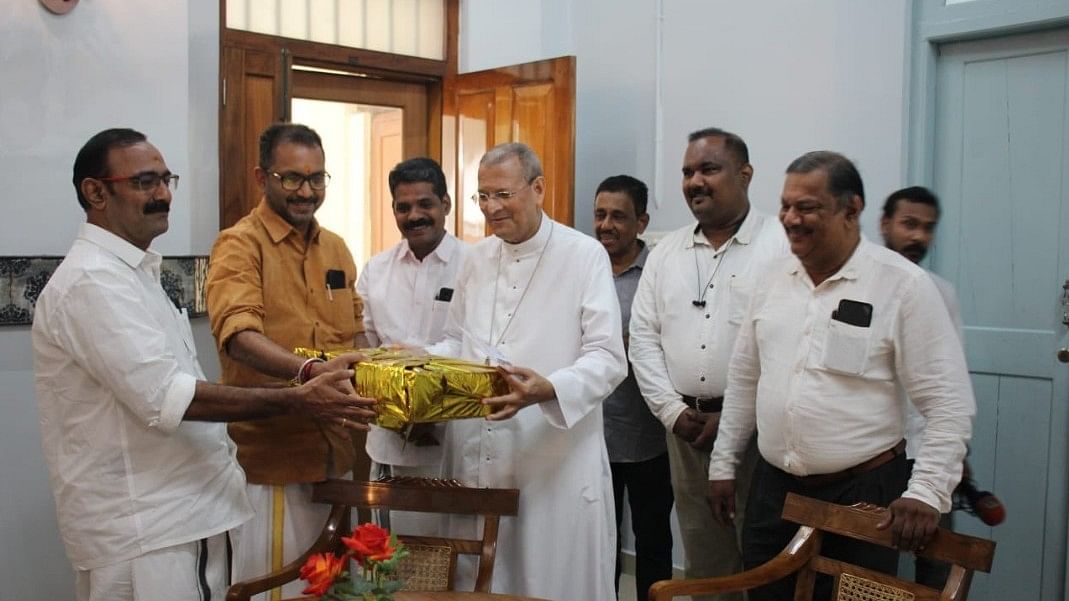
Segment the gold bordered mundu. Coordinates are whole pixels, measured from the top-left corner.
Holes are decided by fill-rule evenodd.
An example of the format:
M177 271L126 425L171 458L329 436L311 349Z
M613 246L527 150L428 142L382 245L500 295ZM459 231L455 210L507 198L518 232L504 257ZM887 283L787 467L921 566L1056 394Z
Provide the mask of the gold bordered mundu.
M507 383L496 368L473 362L443 357L414 354L408 350L374 349L354 349L366 356L369 360L354 365L354 387L358 395L376 399L377 426L400 431L410 424L438 422L455 419L483 417L491 413L490 408L479 401L485 398L507 394L509 390ZM294 352L304 357L330 359L353 349L322 351L297 347Z

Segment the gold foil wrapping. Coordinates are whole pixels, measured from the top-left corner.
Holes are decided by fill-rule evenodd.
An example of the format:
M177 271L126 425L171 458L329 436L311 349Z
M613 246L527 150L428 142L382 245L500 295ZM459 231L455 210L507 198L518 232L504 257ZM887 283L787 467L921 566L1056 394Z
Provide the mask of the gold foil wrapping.
M398 431L410 424L438 422L455 419L483 417L491 413L490 408L480 403L481 399L505 394L509 391L507 383L495 368L463 360L424 355L416 355L407 350L375 349L357 349L369 359L356 365L354 387L358 395L378 400L376 425ZM320 352L312 349L298 348L294 352L303 357L331 359L352 349Z

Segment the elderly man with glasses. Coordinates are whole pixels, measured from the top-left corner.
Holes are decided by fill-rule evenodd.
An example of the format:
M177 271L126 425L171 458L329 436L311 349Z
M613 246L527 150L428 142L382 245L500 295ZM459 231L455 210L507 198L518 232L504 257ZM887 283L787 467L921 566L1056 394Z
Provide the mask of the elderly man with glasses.
M614 600L615 539L613 494L600 404L627 375L619 308L607 253L596 240L549 218L542 209L548 186L538 156L526 145L514 143L495 146L479 161L477 201L493 235L472 246L457 278L444 341L432 348L432 352L499 365L509 384L511 393L482 401L494 411L486 420L458 420L447 424L443 455L443 473L475 487L516 487L522 492L519 516L501 522L492 591L550 599ZM450 520L454 535L472 536L478 530L474 520Z
M259 164L252 172L263 193L260 204L232 227L222 231L213 248L207 284L208 307L221 361L224 383L238 385L284 384L292 379L302 382L353 360L350 355L327 362L302 358L292 352L295 347L331 349L367 346L363 336L362 301L353 289L358 274L352 257L341 237L318 226L314 215L324 201L329 175L324 169L325 155L317 132L301 124L272 124L261 134ZM249 478L249 495L257 516L234 534L235 581L261 575L293 560L316 539L329 508L311 503L310 483L354 471L362 476L369 472L364 433L295 416L284 416L274 419L230 425L229 433L238 446L238 459Z

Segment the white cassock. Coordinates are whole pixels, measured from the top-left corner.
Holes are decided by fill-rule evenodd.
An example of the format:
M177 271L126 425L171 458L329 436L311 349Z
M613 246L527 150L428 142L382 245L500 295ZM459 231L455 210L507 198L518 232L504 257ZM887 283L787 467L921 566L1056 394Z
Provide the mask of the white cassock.
M536 371L553 383L557 399L524 408L513 418L497 422L475 419L450 421L443 450L444 474L478 487L519 488L519 516L502 519L491 591L557 600L614 601L615 521L610 470L604 441L601 402L627 375L618 304L606 251L593 239L543 216L536 236L515 246L493 236L474 245L459 275L445 341L431 351L484 362L487 356ZM475 536L475 521L459 518L449 521L452 535ZM461 568L458 588L470 587L474 574Z

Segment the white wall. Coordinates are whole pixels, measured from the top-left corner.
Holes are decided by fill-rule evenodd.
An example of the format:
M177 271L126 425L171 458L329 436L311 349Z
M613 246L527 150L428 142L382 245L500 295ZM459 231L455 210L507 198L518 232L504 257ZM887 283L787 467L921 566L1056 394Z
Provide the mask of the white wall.
M217 132L218 4L210 1L132 2L125 0L96 0L82 3L66 17L53 16L35 2L5 2L0 27L0 175L5 187L5 215L0 221L0 255L64 254L84 217L71 186L71 168L76 151L93 134L106 127L127 126L143 131L162 152L170 168L183 177L170 214L170 230L153 245L164 254L205 254L217 230ZM42 456L34 397L29 327L0 328L0 484L0 599L73 599L73 577L59 538L51 493ZM205 319L193 321L202 363L211 378L218 374L218 365Z
M670 230L693 221L680 192L680 168L688 132L713 125L735 132L747 140L756 174L749 193L754 206L767 212L777 212L784 171L791 160L808 150L835 149L854 159L864 177L870 204L862 223L869 236L878 237L877 213L883 197L902 185L910 14L908 0L768 0L761 2L693 0L463 0L461 7L460 71L466 72L572 54L577 56L576 189L575 224L582 231L591 231L593 191L603 178L623 172L644 180L651 188L651 232ZM681 565L681 544L674 545L675 564Z
M576 226L590 230L593 190L603 177L626 172L646 181L660 205L651 210L651 230L667 231L691 220L679 190L679 170L687 133L710 125L735 131L747 141L756 173L750 198L759 209L776 212L785 167L795 157L809 150L830 149L842 152L857 162L870 196L864 224L868 235L877 235L875 209L887 193L903 184L909 4L906 0L771 0L755 3L700 0L660 0L518 1L464 0L461 17L461 72L570 54L577 55Z
M661 206L652 211L652 229L665 231L690 221L679 192L679 164L688 131L714 124L737 132L749 142L757 174L750 195L758 208L775 210L785 164L803 151L824 147L842 151L858 161L873 204L901 182L908 5L907 0L769 0L759 3L693 0L463 0L461 11L461 70L468 71L571 54L578 56L576 159L576 223L580 230L590 230L592 189L607 175L631 173L647 181ZM5 185L5 214L0 223L0 255L63 254L83 218L69 181L74 154L90 135L109 126L130 126L145 132L183 179L171 214L171 229L155 246L166 254L206 254L217 230L217 129L218 7L210 0L159 2L87 0L66 17L54 17L29 0L6 3L0 32L0 179ZM0 328L0 457L0 566L1 598L71 599L72 581L56 530L53 506L40 450L27 327ZM209 376L219 373L205 322L197 319L198 345ZM869 208L865 226L873 234L876 210Z

